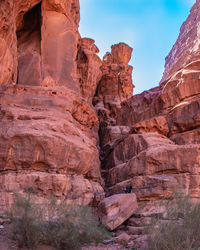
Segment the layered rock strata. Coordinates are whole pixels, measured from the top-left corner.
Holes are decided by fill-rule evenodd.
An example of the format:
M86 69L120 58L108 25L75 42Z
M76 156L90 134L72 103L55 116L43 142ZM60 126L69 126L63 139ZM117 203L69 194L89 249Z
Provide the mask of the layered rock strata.
M111 231L117 228L118 227L130 217L134 214L137 209L137 202L136 197L134 193L130 194L118 194L105 198L99 205L99 214L101 215L102 221L107 228Z
M79 82L81 93L84 98L90 103L92 103L92 99L96 91L97 85L100 80L101 79L102 73L100 69L102 62L98 56L95 54L99 52L99 50L94 43L95 41L91 39L88 38L84 38L79 40L77 58L77 74Z
M104 196L100 167L99 155L97 147L98 139L98 118L90 103L95 91L100 75L99 67L101 61L96 54L98 50L91 39L81 39L78 31L79 17L79 2L75 0L65 1L43 0L44 1L34 0L30 1L1 1L0 8L2 20L0 28L1 51L0 72L0 183L0 211L11 204L15 193L26 193L30 188L40 203L54 196L61 200L83 204L97 204ZM80 55L84 55L85 62Z
M161 206L161 199L162 202L172 196L174 192L180 189L186 194L190 194L193 199L199 200L200 196L200 188L199 190L200 178L199 172L200 166L200 125L199 121L200 113L200 88L199 77L200 73L199 60L195 57L186 65L172 76L164 85L131 98L122 104L122 108L116 118L117 122L116 127L126 127L127 135L118 134L118 137L104 145L104 163L105 175L107 186L107 196L124 192L126 186L132 185L132 191L136 194L139 208L133 217L127 222L127 226L123 229L133 236L133 247L140 247L144 245L144 239L141 235L145 233L145 226L149 224L149 219L155 216L165 220L162 214L165 208ZM110 138L113 138L113 131L118 130L115 128L110 131Z
M102 66L101 65L102 76L98 84L95 96L93 99L93 103L97 112L99 118L100 126L99 132L101 148L109 139L108 131L114 127L111 125L116 125L116 119L117 115L121 108L122 101L128 100L133 94L132 73L133 68L128 64L131 58L132 50L127 44L121 43L112 46L111 53L107 52L103 59ZM117 132L122 133L123 128Z
M186 21L182 25L180 30L180 34L177 40L169 54L166 58L165 70L163 76L162 81L166 81L167 80L177 71L190 62L190 59L197 56L198 57L200 56L199 51L200 47L200 27L199 23L200 19L200 1L196 0L196 2L192 8L190 12L190 14Z
M164 208L161 204L161 200L167 200L176 190L181 189L186 194L190 194L193 199L199 200L200 196L200 188L199 190L200 178L199 172L200 166L200 83L199 81L200 67L199 47L195 45L199 42L198 30L198 26L200 2L198 0L192 9L189 17L181 29L180 35L175 45L166 60L166 67L163 80L160 86L135 96L122 100L122 102L113 105L115 99L120 100L120 93L116 99L116 82L114 73L103 83L103 87L108 86L106 90L97 92L97 96L103 100L104 105L97 103L96 108L99 114L100 126L101 152L102 172L106 184L105 189L107 197L124 193L127 187L132 186L132 192L136 194L138 205L138 209L132 217L118 230L125 230L131 237L129 247L144 247L145 235L145 226L149 224L152 217L158 216L164 220L162 216ZM112 97L107 98L108 93L114 93Z
M160 204L160 200L169 198L179 187L195 199L200 199L200 174L200 93L199 18L200 0L198 0L192 9L189 17L182 27L179 38L166 60L166 69L160 86L133 97L132 67L128 64L131 58L132 48L123 43L112 46L111 52L106 54L102 62L97 55L98 49L92 39L81 38L78 31L79 17L79 0L64 1L60 0L37 0L23 1L5 0L0 2L0 14L2 18L0 25L0 185L0 212L12 203L15 192L23 194L31 190L40 203L53 196L70 203L98 205L102 219L110 230L118 228L128 233L117 237L118 241L128 239L130 247L141 247L146 238L144 227L149 224L151 217L158 216L162 217L163 208ZM123 194L130 186L132 194Z

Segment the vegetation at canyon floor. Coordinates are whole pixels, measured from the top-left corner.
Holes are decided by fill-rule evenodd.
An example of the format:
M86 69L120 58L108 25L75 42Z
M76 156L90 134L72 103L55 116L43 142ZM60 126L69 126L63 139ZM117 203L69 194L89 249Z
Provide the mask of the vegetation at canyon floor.
M65 250L66 249L79 249L83 246L95 243L101 243L108 236L106 230L100 225L93 215L91 208L87 206L67 205L63 202L59 205L55 198L46 203L39 204L33 199L32 195L28 194L24 197L17 195L14 203L8 214L11 220L13 227L13 238L17 241L19 248L27 247L26 248L36 249L41 244L49 245L57 249Z
M165 250L169 249L184 250L195 250L200 249L200 203L192 201L188 195L184 197L181 192L177 192L168 202L164 204L166 211L164 214L164 219L156 218L152 223L149 229L148 250Z

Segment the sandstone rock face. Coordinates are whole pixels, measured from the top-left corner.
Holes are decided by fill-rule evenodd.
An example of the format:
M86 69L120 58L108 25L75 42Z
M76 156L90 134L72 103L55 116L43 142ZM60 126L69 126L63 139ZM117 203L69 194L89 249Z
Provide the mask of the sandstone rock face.
M78 26L80 17L79 8L79 0L64 1L60 0L42 0L16 1L12 0L10 1L1 1L0 9L0 13L2 21L0 26L1 54L1 62L0 71L1 75L0 82L2 84L18 83L24 85L41 86L43 79L46 83L48 78L52 78L55 85L67 85L72 89L78 91L79 89L76 85L76 67L77 44L79 39Z
M16 82L17 76L17 42L15 30L16 30L15 25L15 19L14 4L13 0L8 0L4 1L0 1L0 14L1 18L0 29L0 84L10 84L14 82Z
M104 56L101 68L102 76L97 87L97 90L93 102L97 111L100 123L100 128L99 132L100 136L100 143L102 147L107 142L112 140L113 138L129 133L129 128L124 126L118 127L112 126L116 124L116 119L117 115L121 108L121 102L127 100L132 96L134 87L132 83L132 66L127 65L131 58L132 50L129 46L123 43L119 43L111 47L111 53L108 53Z
M200 155L199 132L200 92L199 75L200 71L199 62L195 57L193 61L188 64L171 77L164 85L131 98L127 101L122 103L122 107L116 118L118 130L123 126L127 128L127 135L118 133L118 137L113 137L113 132L110 132L112 140L107 140L102 148L103 164L109 194L121 193L127 185L132 185L134 193L136 194L138 201L149 201L162 199L165 196L170 196L177 187L184 189L186 193L190 193L193 198L199 198L199 183L200 179L199 174L199 163ZM113 129L109 131L117 131L117 128Z
M79 11L78 1L74 0L68 2L60 0L61 1L42 1L42 22L41 33L42 37L41 42L41 53L44 75L44 79L47 77L51 77L55 80L56 84L62 85L66 85L70 88L76 91L79 89L76 85L76 63L75 63L77 51L78 33ZM74 12L77 14L74 16Z
M83 100L81 101L80 96L66 88L34 88L17 86L3 88L3 93L1 101L0 161L1 175L0 181L1 189L1 207L5 206L14 192L24 192L31 187L39 198L49 198L54 195L61 199L74 202L81 204L88 204L103 197L104 192L100 184L101 178L99 166L98 153L96 146L96 135L93 130L98 121L94 112L88 104Z
M131 58L132 50L129 46L123 43L119 43L121 44L113 45L111 49L111 53L107 53L104 57L103 59L103 63L101 69L103 74L100 83L99 82L97 93L99 97L103 96L104 98L105 96L109 99L110 96L116 96L119 100L120 102L127 99L132 96L133 92L132 77L132 67L128 65L129 62Z
M182 26L178 40L167 58L165 72L160 86L133 97L132 68L129 64L132 48L123 43L113 45L110 53L106 54L102 62L97 55L98 49L92 39L79 37L78 26L80 17L78 0L35 0L23 1L5 0L0 2L0 162L0 213L13 201L14 192L24 193L31 189L40 203L53 196L68 203L88 204L98 206L102 219L109 230L114 230L126 221L124 229L130 236L130 247L140 247L147 238L144 228L150 223L151 216L162 216L164 209L159 203L161 199L170 197L176 188L181 188L186 194L190 193L193 199L200 199L200 71L199 38L200 1L197 0L188 19ZM132 186L132 193L126 195L123 191Z
M97 85L100 79L101 79L102 73L99 67L103 64L102 63L99 57L95 54L99 52L99 51L95 44L94 45L94 40L86 38L84 38L79 40L79 48L77 56L77 67L78 65L77 72L82 96L86 99L91 103L94 95L96 91Z
M128 53L123 48L120 53L113 50L111 54L107 54L103 61L103 76L98 87L97 95L94 99L94 103L98 113L100 122L100 135L101 149L100 153L102 168L102 173L105 180L106 187L105 189L107 197L123 194L126 187L132 186L132 192L136 194L138 204L138 208L130 219L123 228L128 234L136 238L133 241L133 247L139 247L144 244L145 235L138 236L145 233L144 227L149 224L151 217L156 216L162 217L164 209L160 204L161 200L171 197L175 190L182 189L185 194L190 194L193 199L200 199L200 191L199 187L200 179L199 171L200 167L200 132L199 128L200 124L200 84L199 80L200 70L199 43L200 39L198 33L200 13L200 1L197 1L192 9L189 17L183 25L178 39L172 50L167 58L165 72L160 86L132 97L123 99L116 97L118 89L113 67L117 67L114 62L119 61L119 66L123 59L122 53ZM109 70L104 66L112 62ZM97 99L103 101L98 103ZM122 101L119 105L119 99Z
M20 11L24 15L16 13L17 17L16 18L17 25L16 30L18 46L18 83L24 85L31 85L33 86L40 85L42 80L41 63L41 10L41 3L34 1L35 2L24 4L20 3L20 1L16 7L16 11Z
M180 34L177 40L168 56L166 57L165 72L164 72L162 81L166 81L170 77L177 71L188 63L192 58L196 56L198 57L200 56L199 51L200 47L200 27L199 23L200 19L200 1L198 0L197 0L190 12L190 14L186 21L187 22L184 22L180 30Z
M0 74L0 167L0 211L4 210L13 200L14 193L24 193L31 188L40 203L54 196L59 200L64 200L68 203L89 204L98 204L104 197L100 168L99 153L97 148L98 138L98 118L89 100L93 97L101 73L100 69L101 61L96 54L98 50L94 44L94 40L81 39L78 32L79 16L79 1L75 0L66 1L56 0L32 0L28 1L1 1L0 6L1 21L0 28ZM87 56L88 60L81 76L84 82L82 91L77 74L78 69L82 68L81 61L77 60L79 52L78 47Z
M133 194L117 194L104 199L99 205L100 215L101 213L102 218L101 218L105 226L111 231L115 229L119 226L131 216L136 211L137 207L137 202L135 194L131 193Z

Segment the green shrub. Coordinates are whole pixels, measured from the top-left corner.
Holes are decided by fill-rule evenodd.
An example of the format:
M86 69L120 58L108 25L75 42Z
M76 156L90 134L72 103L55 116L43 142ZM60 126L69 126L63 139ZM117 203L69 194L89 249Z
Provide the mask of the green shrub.
M164 221L154 220L150 227L149 232L148 245L148 249L151 250L195 250L200 249L200 202L196 203L192 202L189 196L183 197L183 195L175 194L172 199L169 200L166 205L166 212L164 216Z
M56 201L50 201L46 204L40 205L34 201L28 193L26 197L15 196L17 197L10 211L10 217L14 226L14 231L15 237L20 247L26 247L35 249L40 244L46 244L62 250L79 249L81 246L93 243L99 243L106 238L106 230L101 226L99 224L92 214L91 208L86 206L68 205L62 203L58 205Z
M24 247L33 248L38 245L41 239L40 233L41 221L41 214L42 210L35 204L31 202L30 201L30 195L28 194L26 198L23 198L17 195L14 203L8 215L9 215L10 219L14 226L14 239L16 239L18 243L19 247Z
M49 220L45 223L45 228L43 231L46 233L45 238L48 239L48 243L53 246L57 249L79 249L83 245L88 245L94 242L99 243L107 236L104 229L98 225L98 222L93 218L91 208L83 206L77 206L71 205L63 206L58 206L56 210L59 216L55 216L55 219Z

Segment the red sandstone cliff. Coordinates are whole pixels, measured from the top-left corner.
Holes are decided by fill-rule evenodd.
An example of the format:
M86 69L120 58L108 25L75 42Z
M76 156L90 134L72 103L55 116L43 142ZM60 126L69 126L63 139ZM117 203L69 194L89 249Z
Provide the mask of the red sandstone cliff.
M103 173L106 185L106 196L110 196L123 193L127 186L131 185L137 198L138 208L132 217L123 228L128 234L134 235L131 247L141 247L144 241L145 237L140 235L145 233L144 227L149 223L149 219L156 214L160 216L163 210L160 205L160 201L172 195L174 191L181 188L186 194L190 193L192 198L196 199L200 199L200 177L199 173L200 165L200 79L199 34L198 27L200 15L200 1L197 1L192 9L189 17L182 27L180 32L180 36L166 60L165 70L162 83L159 87L153 89L132 97L122 102L117 112L113 112L110 120L101 112L99 117L100 121L100 130L102 165ZM109 81L109 88L115 90L115 81L114 78ZM107 114L112 106L111 101L106 107ZM105 93L104 97L106 100L107 96Z
M177 40L169 54L166 58L165 70L164 72L162 81L166 80L170 77L176 72L184 66L189 63L189 61L194 59L194 57L198 57L200 56L199 51L200 47L200 27L199 23L200 19L200 1L196 0L196 2L192 8L190 12L190 14L186 21L184 22L180 30L180 34Z
M99 200L104 196L104 191L101 185L102 181L100 170L99 154L97 149L98 137L98 119L91 105L86 101L93 97L100 74L99 66L102 61L95 55L98 51L93 40L80 38L78 31L79 17L79 2L75 0L67 1L50 0L12 1L5 0L0 2L0 13L1 17L0 32L1 59L0 64L0 143L0 210L12 202L13 192L24 193L30 186L41 202L52 195L56 195L58 199L64 199L68 202L77 202L81 204L90 204Z
M165 197L169 197L177 188L181 188L195 199L200 199L200 178L199 174L200 164L200 80L199 33L200 1L198 0L192 9L189 17L182 27L177 41L166 60L165 70L161 86L132 97L133 88L132 81L132 67L128 64L131 57L132 49L123 43L112 46L111 52L106 54L102 62L96 54L98 50L92 39L81 38L78 32L79 14L79 1L46 0L14 1L5 0L0 2L0 14L2 18L0 25L0 185L0 211L12 202L14 192L24 193L31 187L40 202L54 195L59 199L77 203L98 205L103 222L112 230L128 219L123 229L132 235L132 247L140 246L144 240L144 227L151 217L163 211L158 202ZM131 184L133 189L133 194L124 194L124 189Z

